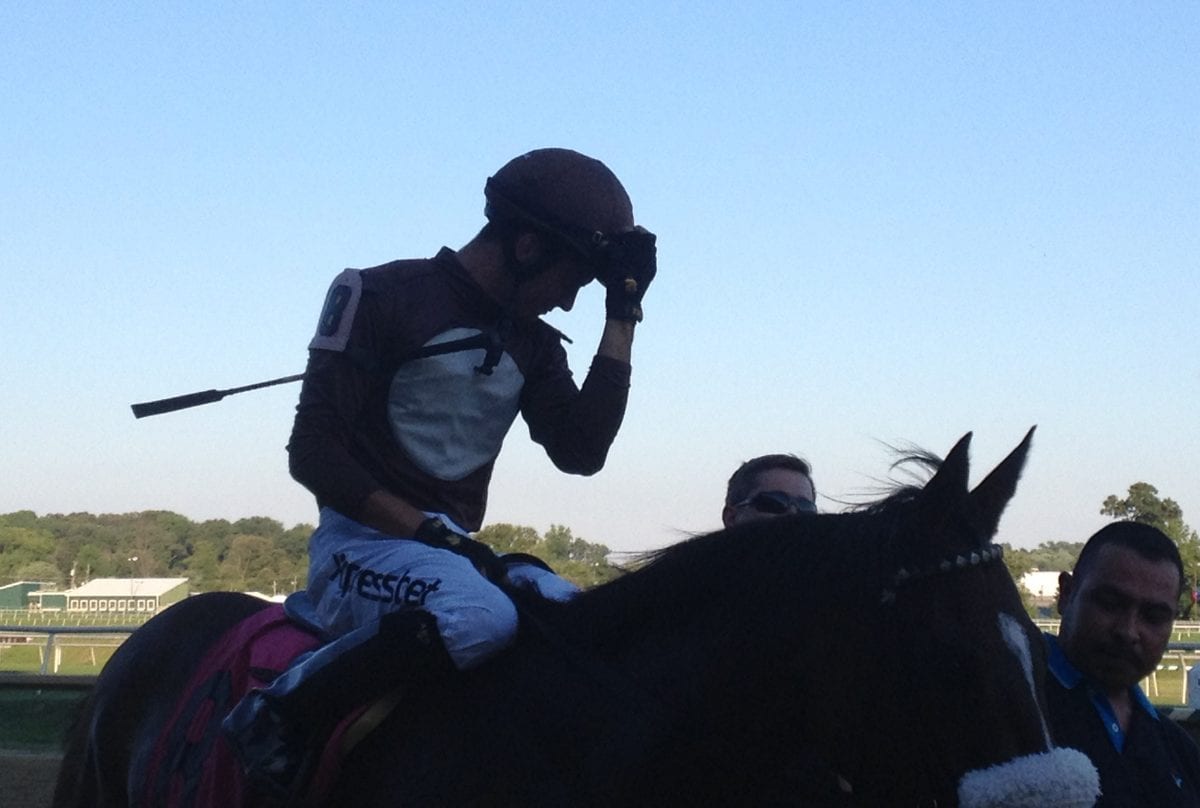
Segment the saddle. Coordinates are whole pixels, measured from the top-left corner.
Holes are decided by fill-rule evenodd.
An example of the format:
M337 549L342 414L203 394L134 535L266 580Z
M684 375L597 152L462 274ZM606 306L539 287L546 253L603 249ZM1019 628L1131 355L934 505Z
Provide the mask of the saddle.
M279 604L273 604L234 626L209 650L179 698L171 716L157 736L141 781L144 785L138 804L150 808L252 808L262 802L248 791L243 772L221 730L221 720L250 689L265 687L295 658L322 645L319 637L290 621ZM330 790L345 754L381 720L396 703L395 697L387 697L373 704L363 705L340 722L326 743L310 787L307 802L316 803Z

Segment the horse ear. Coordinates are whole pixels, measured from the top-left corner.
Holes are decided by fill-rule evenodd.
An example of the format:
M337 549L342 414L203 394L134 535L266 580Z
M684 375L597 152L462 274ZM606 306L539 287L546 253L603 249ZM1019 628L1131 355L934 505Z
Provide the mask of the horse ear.
M968 432L955 444L939 467L937 471L924 487L922 499L939 499L945 496L954 497L966 492L969 472L969 448L973 433Z
M942 542L950 542L953 533L949 529L954 513L960 513L968 497L969 451L972 433L967 433L954 446L942 461L933 477L926 484L919 495L916 519L917 535L924 537L923 541L931 542L935 547Z
M1036 426L1030 429L1022 441L970 494L971 506L983 535L990 539L996 533L1000 518L1007 504L1015 493L1017 484L1027 457Z

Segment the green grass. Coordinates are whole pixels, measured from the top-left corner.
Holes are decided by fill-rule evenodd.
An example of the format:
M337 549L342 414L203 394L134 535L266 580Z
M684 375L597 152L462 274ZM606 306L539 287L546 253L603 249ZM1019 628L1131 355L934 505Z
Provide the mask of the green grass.
M61 752L65 734L86 694L76 689L47 688L39 690L0 686L0 749L16 750L34 752Z
M1182 670L1159 670L1152 679L1143 681L1142 685L1152 703L1161 706L1180 706L1184 704L1184 674ZM1179 663L1177 658L1168 653L1163 659L1161 665L1178 667ZM1189 655L1187 661L1188 666L1200 665L1200 661L1194 655Z
M47 668L48 673L75 675L96 675L116 650L112 640L106 640L92 645L59 645L62 652L61 662L57 671L53 671L53 660ZM44 641L34 644L0 645L0 672L39 673L42 668L42 658L45 651ZM72 642L82 642L79 638Z

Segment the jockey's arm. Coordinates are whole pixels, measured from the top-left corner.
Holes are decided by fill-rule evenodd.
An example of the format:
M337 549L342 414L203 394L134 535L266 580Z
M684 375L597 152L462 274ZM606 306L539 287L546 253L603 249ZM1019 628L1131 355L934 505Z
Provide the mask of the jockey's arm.
M632 345L635 326L633 322L611 319L607 319L596 355L605 356L629 364L631 360Z
M520 411L529 427L531 437L545 449L549 457L560 470L571 474L592 475L603 467L610 447L617 434L624 416L631 376L630 358L634 327L631 323L608 318L591 366L582 387L577 387L566 364L566 357L561 348L556 349L563 355L550 372L527 378Z

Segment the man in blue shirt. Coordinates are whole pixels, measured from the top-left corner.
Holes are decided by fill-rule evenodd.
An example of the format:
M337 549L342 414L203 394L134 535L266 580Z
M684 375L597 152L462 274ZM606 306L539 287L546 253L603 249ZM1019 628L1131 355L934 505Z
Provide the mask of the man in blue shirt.
M1100 773L1102 796L1097 805L1110 808L1200 806L1200 750L1182 729L1156 711L1137 684L1156 669L1170 638L1184 581L1182 563L1176 545L1158 529L1139 523L1118 521L1103 528L1087 541L1072 573L1061 573L1059 584L1058 606L1062 619L1059 637L1046 635L1049 659L1046 692L1048 712L1056 743L1084 751Z

